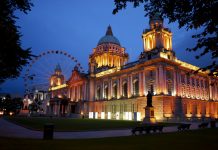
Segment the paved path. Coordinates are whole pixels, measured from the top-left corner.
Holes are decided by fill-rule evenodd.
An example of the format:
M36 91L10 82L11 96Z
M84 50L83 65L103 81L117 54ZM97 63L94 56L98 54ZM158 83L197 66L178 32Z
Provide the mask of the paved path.
M40 131L36 131L30 130L25 128L12 123L7 121L2 118L0 118L0 136L3 137L12 137L27 138L31 138L38 139L42 138L42 132Z
M131 134L131 130L129 129L122 129L118 130L111 130L97 131L93 131L73 132L54 132L54 139L78 139L97 138L111 137L130 136ZM7 121L2 118L0 118L0 137L10 137L23 138L42 139L43 137L43 132L41 131L36 131L28 129L18 125L12 123ZM177 131L177 127L175 126L171 126L173 127L164 127L163 132L175 132ZM192 123L190 130L191 129L197 129L199 123Z

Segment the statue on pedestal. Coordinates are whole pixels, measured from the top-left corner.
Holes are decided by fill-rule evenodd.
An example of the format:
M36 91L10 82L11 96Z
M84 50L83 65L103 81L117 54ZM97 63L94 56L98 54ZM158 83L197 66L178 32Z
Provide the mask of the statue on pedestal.
M147 107L153 107L152 104L152 94L149 90L147 96Z
M145 109L145 117L142 122L142 124L151 124L156 123L156 120L154 116L154 107L152 106L152 102L153 90L149 91L148 90L147 99L147 106L143 109Z

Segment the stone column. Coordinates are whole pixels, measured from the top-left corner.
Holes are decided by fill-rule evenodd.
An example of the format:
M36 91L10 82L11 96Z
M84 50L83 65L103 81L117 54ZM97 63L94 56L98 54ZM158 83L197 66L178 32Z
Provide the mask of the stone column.
M156 85L156 89L153 89L157 91L156 92L156 94L160 94L160 88L159 84L160 86L159 77L159 73L158 69L159 71L158 66L155 71L156 72L155 75L156 75L155 79ZM154 92L155 92L155 91L154 91Z
M177 69L173 70L173 96L177 96L178 95L177 92L177 84L178 86L177 82L178 84L177 79Z
M159 82L160 80L158 87L159 85L159 91L160 93L164 93L164 80L163 67L164 66L160 65L158 66L159 70Z
M187 75L185 75L185 96L188 97L187 86Z
M198 89L196 78L194 78L195 80L195 98L199 97L198 96L198 93L196 92L199 92Z
M144 51L146 51L146 38L143 37L143 41Z
M121 93L120 90L121 89L120 86L120 78L118 78L117 81L117 98L120 98L121 97Z
M218 100L218 83L216 83L216 100Z
M143 80L143 72L139 72L139 95L142 96L144 95Z
M212 89L212 93L213 95L212 99L215 100L215 94L216 96L215 89L215 84L213 84Z
M103 80L101 85L102 89L101 87L102 91L102 95L101 96L103 100L105 96L103 95L105 94L104 89L104 80Z
M211 83L212 83L210 76L209 79L209 99L213 99L213 95Z
M71 89L69 87L67 90L67 97L70 98L71 96L70 97L71 93Z
M94 87L95 83L94 85L94 80L91 76L89 84L89 101L94 101L95 97L95 85Z
M214 84L215 90L215 100L218 100L218 92L217 83Z
M120 78L120 96L124 95L123 94L123 90L122 83L122 81L123 83L122 78Z
M164 67L163 68L163 83L162 81L163 85L163 90L164 94L167 94L166 79L166 71Z
M131 87L130 83L131 85L130 80L130 76L128 74L128 78L127 81L128 79L127 84L127 91L128 89L127 93L128 92L127 96L130 97L131 96L130 91L131 93L131 89L130 85Z
M79 102L80 96L80 85L78 85L77 88L78 96L77 94L77 99Z
M75 88L76 87L72 86L72 99L75 100Z
M145 73L143 69L142 74L142 96L145 95Z
M86 82L84 82L84 88L83 95L84 93L83 98L83 100L86 100L86 94L87 96L86 91Z
M141 84L142 77L141 76L141 72L139 72L138 75L139 79L138 77L139 87L139 93L140 97L142 95L141 92L142 94L141 88L142 82Z
M128 76L128 97L131 97L132 95L132 74Z
M144 73L143 79L144 77L144 95L146 96L148 91L147 86L147 79L146 75L147 73L145 69L143 73Z
M76 94L77 90L76 92L76 86L73 86L74 92L73 93L74 101L76 101Z
M201 94L202 91L201 86L201 77L198 78L199 84L198 92L199 96L199 99L201 99L202 92Z
M133 92L133 86L132 73L130 76L130 96L132 96Z
M79 93L80 89L80 86L78 84L76 88L77 92L77 96L76 94L77 98L76 97L77 101L79 100L80 92Z
M99 85L95 84L95 89L94 94L95 92L94 96L94 100L97 100L97 92L98 86ZM90 91L91 93L91 89L89 89ZM100 98L100 97L99 96L99 98Z
M213 100L216 100L217 92L216 87L216 83L214 83L213 88Z
M178 96L182 96L181 91L181 75L179 70L177 70L177 94Z
M85 84L83 82L81 86L82 86L81 90L82 88L81 95L81 100L85 99L84 98L84 94L85 96L84 92L85 88Z
M85 99L88 100L89 98L88 99L89 93L88 86L90 85L86 82L85 81L86 87L86 93L85 91L86 96Z
M72 87L69 87L68 92L69 95L68 96L69 99L72 100Z
M109 98L110 100L113 96L113 81L114 80L110 79L110 90L109 94L110 92Z
M171 51L172 47L172 37L169 37L169 48Z

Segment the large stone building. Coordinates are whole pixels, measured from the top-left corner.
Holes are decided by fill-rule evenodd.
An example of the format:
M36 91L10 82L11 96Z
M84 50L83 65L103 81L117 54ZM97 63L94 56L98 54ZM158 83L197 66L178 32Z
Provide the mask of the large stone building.
M169 29L164 27L162 18L158 16L152 16L149 21L150 29L145 29L142 34L143 48L138 60L134 62L127 63L129 56L121 45L119 41L113 34L111 27L109 26L106 32L106 35L101 38L89 58L89 74L80 73L77 67L75 67L70 78L66 83L50 88L53 97L65 97L69 99L70 103L64 113L77 113L86 115L90 118L109 119L142 120L145 116L146 96L149 91L153 91L153 97L154 115L157 120L170 119L185 119L187 118L198 119L210 117L214 118L218 118L218 81L216 77L209 76L204 72L192 73L199 68L183 61L177 58L172 47L172 33ZM51 112L57 115L60 114L60 105L55 105L55 111Z

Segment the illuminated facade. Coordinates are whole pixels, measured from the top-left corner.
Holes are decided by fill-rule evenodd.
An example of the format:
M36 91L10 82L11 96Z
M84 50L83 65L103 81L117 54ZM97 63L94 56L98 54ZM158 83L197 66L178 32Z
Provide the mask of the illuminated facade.
M57 64L55 69L55 73L51 76L50 81L50 86L53 87L58 86L64 84L64 80L65 81L63 74L62 76L62 71L60 66L61 65Z
M99 68L106 67L107 69L112 68L119 68L125 64L127 62L128 58L128 54L126 53L125 52L125 48L121 47L120 44L119 40L115 37L114 38L113 33L111 27L112 26L109 26L106 32L106 35L99 40L97 47L93 49L93 53L90 55L90 59L89 61L91 65L90 68L91 68L91 72L95 72L93 71Z
M62 73L61 67L58 63L54 71L54 73L50 78L50 86L49 91L52 91L50 95L51 96L50 100L47 104L47 114L51 115L62 116L66 116L64 115L70 113L69 109L71 104L68 97L67 96L68 86L65 82L65 78L63 74Z
M157 120L172 119L187 119L185 118L199 119L209 117L218 118L218 82L217 78L209 76L205 73L200 72L196 74L191 73L199 68L178 59L177 58L172 48L172 32L163 26L163 19L157 15L150 18L150 29L145 29L142 34L143 48L138 60L134 62L127 63L129 57L125 50L121 45L118 39L113 35L111 27L109 26L104 37L101 38L89 58L89 74L81 74L78 69L75 68L70 79L67 83L67 91L66 95L71 101L76 103L76 113L80 113L86 115L90 118L109 119L142 120L145 116L144 108L146 105L146 98L147 92L153 90L154 94L153 101L155 116ZM62 89L61 87L50 91L53 93Z

